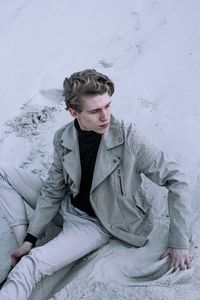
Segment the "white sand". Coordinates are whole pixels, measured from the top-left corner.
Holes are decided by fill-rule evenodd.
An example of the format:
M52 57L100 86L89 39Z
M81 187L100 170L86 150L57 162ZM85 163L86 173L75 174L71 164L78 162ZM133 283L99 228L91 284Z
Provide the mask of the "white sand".
M199 255L200 239L198 231L200 210L199 206L200 192L200 141L199 137L200 119L200 91L199 87L200 65L200 2L196 0L167 0L139 0L131 1L113 0L109 1L75 0L48 1L16 0L14 1L0 1L0 101L1 105L0 116L0 142L1 160L24 167L38 173L45 178L52 158L52 138L55 130L70 120L61 103L61 90L64 77L84 68L95 68L111 77L116 82L116 90L112 104L114 113L117 117L134 122L180 162L189 174L192 190L192 197L194 238L193 269L179 274L171 275L166 279L148 283L142 286L127 286L127 281L121 271L124 266L129 266L128 272L135 271L134 256L117 243L113 242L81 261L66 275L66 268L43 281L32 295L30 300L51 299L90 300L159 299L181 299L198 300L200 289ZM157 233L158 240L164 238L163 231L167 231L166 208L166 192L146 182L154 209L155 224L162 221ZM0 210L0 256L7 254L16 246L7 224ZM49 106L45 116L44 106ZM49 295L51 285L54 289Z

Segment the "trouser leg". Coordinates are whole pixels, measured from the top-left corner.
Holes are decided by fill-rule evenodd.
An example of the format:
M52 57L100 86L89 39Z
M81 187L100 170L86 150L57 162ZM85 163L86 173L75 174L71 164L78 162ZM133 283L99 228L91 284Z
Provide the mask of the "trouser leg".
M67 217L68 221L64 223L63 231L55 238L43 246L33 249L30 254L24 257L11 272L6 283L0 292L0 299L3 300L12 300L10 299L21 300L28 299L29 296L36 283L40 281L45 275L50 275L63 267L68 265L103 245L110 239L110 236L96 219L92 220L84 217L79 216L69 213Z
M35 210L37 198L39 197L41 189L44 183L38 175L33 174L30 172L18 167L11 166L8 164L4 164L0 163L0 205L2 212L3 210L4 215L7 220L10 227L23 224L28 224L27 215L24 201Z

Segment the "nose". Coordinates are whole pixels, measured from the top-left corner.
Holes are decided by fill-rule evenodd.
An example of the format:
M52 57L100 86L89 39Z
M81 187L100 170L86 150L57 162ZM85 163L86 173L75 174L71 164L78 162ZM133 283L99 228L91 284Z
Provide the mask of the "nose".
M106 110L104 109L101 110L100 119L102 121L107 121L108 118L108 114Z

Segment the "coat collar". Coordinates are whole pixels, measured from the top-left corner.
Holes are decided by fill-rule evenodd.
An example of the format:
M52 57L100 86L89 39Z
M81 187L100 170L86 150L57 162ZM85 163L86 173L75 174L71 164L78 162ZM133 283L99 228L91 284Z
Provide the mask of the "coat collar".
M109 149L113 148L123 143L124 141L120 122L112 115L110 125L108 129L103 135L101 143L103 143L106 148ZM74 126L74 121L73 121L69 123L68 123L65 128L61 136L61 142L62 146L63 146L69 150L73 150L77 145L78 141L78 135L76 130Z
M107 177L113 172L115 168L119 165L120 159L115 153L114 149L124 143L124 139L120 122L111 115L111 120L110 125L107 131L103 134L98 153L96 161L95 166L92 185L91 192ZM78 135L74 125L73 121L66 126L61 136L61 140L60 142L62 146L68 149L67 153L64 157L64 161L63 164L68 174L72 180L74 184L73 191L74 189L74 194L77 194L79 190L81 177L81 168L79 151L78 142Z
M111 115L111 120L109 128L103 135L102 140L102 142L107 149L111 149L116 147L123 143L124 143L124 137L123 139L122 129L120 125L120 123L117 119L112 116Z

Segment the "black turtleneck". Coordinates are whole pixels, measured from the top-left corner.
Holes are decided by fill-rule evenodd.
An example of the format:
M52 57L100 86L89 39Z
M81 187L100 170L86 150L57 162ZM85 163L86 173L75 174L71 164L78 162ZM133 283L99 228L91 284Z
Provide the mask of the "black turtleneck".
M90 203L89 197L90 195L90 191L92 183L94 169L97 155L102 135L97 133L93 131L86 131L81 129L79 125L77 120L75 118L74 124L76 129L78 133L79 147L81 167L81 176L80 189L79 193L76 197L71 199L72 204L76 207L85 212L91 216L95 216L95 214Z

